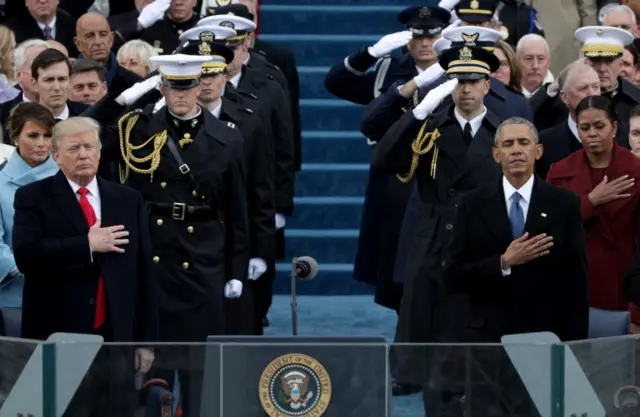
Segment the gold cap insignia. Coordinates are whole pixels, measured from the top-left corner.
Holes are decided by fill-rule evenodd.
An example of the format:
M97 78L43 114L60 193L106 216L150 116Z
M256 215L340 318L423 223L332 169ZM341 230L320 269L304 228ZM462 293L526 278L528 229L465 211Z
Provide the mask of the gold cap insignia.
M480 5L478 0L472 0L470 3L470 8L476 10L474 9L478 9L480 6Z
M604 34L604 30L600 28L600 29L597 30L596 33L597 36L603 36Z
M462 35L463 41L466 45L473 46L475 46L477 41L479 37L479 33L471 34L467 34L463 33Z
M419 12L419 17L422 18L429 17L431 14L431 12L429 8L427 7L422 7Z
M215 40L215 36L213 32L207 31L205 31L200 34L199 38L201 42L212 42Z
M226 27L231 29L235 29L235 24L234 26L233 22L228 21L224 21L219 24L219 26L224 27Z
M471 49L465 46L465 47L460 50L459 55L460 60L467 61L472 59L473 55Z
M216 0L216 4L219 6L226 6L230 4L232 0Z

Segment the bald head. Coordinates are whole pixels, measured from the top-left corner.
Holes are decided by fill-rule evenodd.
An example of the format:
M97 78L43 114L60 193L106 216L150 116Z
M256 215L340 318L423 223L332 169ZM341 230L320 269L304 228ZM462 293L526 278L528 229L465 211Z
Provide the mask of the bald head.
M53 40L50 40L46 42L48 42L51 48L55 49L59 51L65 55L67 57L69 57L69 53L66 47L61 43L57 41Z
M76 35L74 41L79 51L83 54L84 58L94 60L106 64L109 58L113 44L114 35L107 20L103 15L94 12L90 12L81 16L78 20L76 26Z

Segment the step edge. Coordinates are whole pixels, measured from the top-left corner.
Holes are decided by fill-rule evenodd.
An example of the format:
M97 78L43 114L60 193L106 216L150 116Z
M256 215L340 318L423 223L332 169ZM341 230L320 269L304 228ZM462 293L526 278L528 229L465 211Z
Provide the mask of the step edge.
M260 5L260 12L265 11L278 12L283 11L292 12L290 11L311 12L317 11L333 13L344 12L348 13L353 12L361 13L378 12L400 12L407 6L397 5L372 5L368 6L346 5L316 5L272 4L270 5Z
M312 206L327 205L360 205L364 204L365 197L357 197L323 196L312 196L308 197L294 197L294 205Z
M285 231L285 238L305 238L309 239L322 238L345 238L347 239L358 238L359 234L359 229L289 229Z
M366 144L366 139L363 134L359 131L330 131L318 130L316 131L310 130L306 131L301 132L302 139L310 140L329 139L362 139Z
M360 104L353 103L345 100L333 98L318 98L320 99L312 98L303 98L299 100L300 106L313 107L325 106L330 107L365 107Z
M319 266L318 272L353 272L354 265L345 263L326 263L318 262ZM276 264L276 272L291 272L291 263L280 262Z

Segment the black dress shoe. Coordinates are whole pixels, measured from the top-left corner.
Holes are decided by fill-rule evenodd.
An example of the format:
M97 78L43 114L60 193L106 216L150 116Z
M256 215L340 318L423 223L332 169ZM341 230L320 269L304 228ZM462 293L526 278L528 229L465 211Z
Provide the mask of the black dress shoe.
M421 387L417 385L405 384L401 384L394 381L392 384L392 392L393 396L406 396L422 391Z
M262 320L262 326L265 327L269 327L270 324L268 318L266 317L265 316Z

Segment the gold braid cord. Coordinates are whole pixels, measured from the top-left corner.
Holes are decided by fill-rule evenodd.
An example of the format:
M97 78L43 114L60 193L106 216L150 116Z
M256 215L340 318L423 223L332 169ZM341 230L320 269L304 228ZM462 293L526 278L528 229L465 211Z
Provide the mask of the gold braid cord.
M130 135L133 128L139 117L135 112L129 112L118 120L118 131L120 143L121 156L125 166L119 165L119 174L121 183L125 183L128 179L130 170L141 175L150 175L150 181L153 182L153 174L160 164L160 153L167 140L168 136L166 130L156 134L140 145L133 146L130 142ZM133 155L133 151L140 150L146 146L153 141L153 150L149 155L139 158ZM139 164L151 163L149 168L141 168L133 165L134 163ZM123 127L126 120L126 127Z
M437 166L438 148L435 144L436 140L440 137L440 133L437 128L431 132L425 132L429 123L425 120L417 136L411 144L411 149L413 154L410 169L406 176L396 175L399 181L406 183L410 181L414 176L419 164L419 160L421 156L425 155L434 149L430 173L432 178L435 178Z

